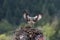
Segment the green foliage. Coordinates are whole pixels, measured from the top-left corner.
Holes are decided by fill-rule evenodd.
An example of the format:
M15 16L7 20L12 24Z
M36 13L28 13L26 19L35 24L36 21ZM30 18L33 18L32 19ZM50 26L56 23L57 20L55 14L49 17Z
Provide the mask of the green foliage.
M7 38L5 34L1 34L3 35L0 35L0 40L9 40L8 37Z
M49 37L53 35L55 32L54 28L50 25L48 24L46 24L43 28L44 32L45 30L45 35Z
M16 27L17 26L13 27L10 23L9 24L7 20L2 20L4 21L0 22L0 33L2 33L14 30Z
M8 35L8 36L5 34L1 34L0 36L0 40L13 40L13 36L12 35Z
M43 26L43 30L45 35L47 39L48 40L49 38L50 37L55 34L56 31L55 30L53 26L51 26L48 22L47 24Z

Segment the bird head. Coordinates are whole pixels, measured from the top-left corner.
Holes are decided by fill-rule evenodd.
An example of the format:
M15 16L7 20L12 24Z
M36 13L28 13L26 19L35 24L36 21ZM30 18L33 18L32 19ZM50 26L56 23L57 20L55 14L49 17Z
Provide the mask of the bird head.
M38 21L42 18L42 15L41 14L35 15L37 16L32 17L26 12L28 11L24 11L23 13L23 17L27 22L27 23L32 25Z

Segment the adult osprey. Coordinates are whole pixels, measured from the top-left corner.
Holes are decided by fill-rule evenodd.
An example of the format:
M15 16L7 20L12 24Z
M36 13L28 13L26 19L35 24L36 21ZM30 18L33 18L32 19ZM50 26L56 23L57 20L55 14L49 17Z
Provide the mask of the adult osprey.
M30 26L26 26L28 27L23 27L16 32L16 36L15 39L18 40L45 40L44 34L43 34L42 30L39 30L34 28ZM32 24L32 25L36 22L40 20L42 17L42 16L43 15L39 14L33 17L30 17L28 13L25 11L24 12L23 16L25 20L26 20L28 24Z
M39 21L42 17L42 15L41 14L35 15L37 16L32 17L25 11L24 10L23 15L24 19L26 20L28 24L32 24L32 26L35 22Z

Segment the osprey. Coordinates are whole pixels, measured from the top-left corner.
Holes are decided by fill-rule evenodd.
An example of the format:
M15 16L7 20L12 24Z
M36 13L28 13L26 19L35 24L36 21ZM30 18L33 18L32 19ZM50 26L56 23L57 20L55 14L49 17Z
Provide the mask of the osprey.
M24 10L23 16L25 20L26 20L28 24L32 24L32 25L36 22L40 20L42 17L42 15L41 14L35 15L37 16L32 17L25 11Z
M46 39L42 31L28 26L29 27L26 27L22 28L15 32L15 39L13 40L46 40Z
M40 30L36 29L31 26L28 26L24 27L20 27L22 28L18 30L15 34L16 35L15 40L45 40L44 34L43 34L42 30ZM42 18L42 15L41 14L35 15L37 16L32 17L25 11L24 11L23 15L24 19L28 22L27 23L32 25L38 21Z

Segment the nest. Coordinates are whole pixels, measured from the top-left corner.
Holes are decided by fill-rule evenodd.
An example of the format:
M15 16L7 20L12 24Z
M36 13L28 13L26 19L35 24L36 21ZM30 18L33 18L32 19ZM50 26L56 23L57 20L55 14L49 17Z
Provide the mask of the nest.
M26 40L24 39L29 40L35 40L35 37L40 34L41 36L42 34L41 38L42 36L43 38L43 32L40 30L33 28L29 26L27 27L22 28L21 26L21 29L15 32L15 37L16 35L15 40ZM23 37L21 35L25 36L21 39L20 38ZM21 36L21 37L20 37L20 36Z

